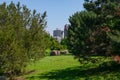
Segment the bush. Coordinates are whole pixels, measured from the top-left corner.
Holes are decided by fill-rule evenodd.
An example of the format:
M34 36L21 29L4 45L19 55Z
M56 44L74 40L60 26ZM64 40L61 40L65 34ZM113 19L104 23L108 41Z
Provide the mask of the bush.
M46 49L45 52L45 56L50 56L51 50L50 49Z

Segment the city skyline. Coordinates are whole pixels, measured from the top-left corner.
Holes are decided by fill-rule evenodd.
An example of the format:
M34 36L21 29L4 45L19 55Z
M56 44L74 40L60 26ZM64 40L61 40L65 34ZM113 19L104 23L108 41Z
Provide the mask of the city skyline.
M0 4L4 2L6 2L8 4L12 1L16 4L19 2L22 4L20 5L25 5L31 10L35 10L33 9L37 10L37 13L43 13L45 10L47 13L47 18L46 16L47 26L45 30L51 34L51 35L53 34L53 30L57 29L57 28L61 30L64 30L64 26L65 24L69 24L69 20L68 22L69 17L73 15L75 12L79 11L84 10L83 8L83 4L84 0L70 0L72 1L68 0L63 0L65 1L61 0L57 1L59 0L51 0L53 1L47 0L38 0L40 1L34 0L35 1L31 0L32 1L27 0L0 0Z

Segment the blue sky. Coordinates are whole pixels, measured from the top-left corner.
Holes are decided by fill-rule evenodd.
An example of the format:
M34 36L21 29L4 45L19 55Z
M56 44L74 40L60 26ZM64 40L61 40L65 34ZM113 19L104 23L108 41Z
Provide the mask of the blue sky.
M64 25L69 23L68 19L69 17L70 16L76 12L79 11L83 10L83 4L84 0L0 0L0 3L6 2L8 4L12 1L15 3L20 2L20 3L25 5L31 10L36 9L38 13L44 13L42 12L47 11L47 19L46 17L47 22L47 26L46 30L52 35L54 29L55 30L57 28L62 30L64 29Z

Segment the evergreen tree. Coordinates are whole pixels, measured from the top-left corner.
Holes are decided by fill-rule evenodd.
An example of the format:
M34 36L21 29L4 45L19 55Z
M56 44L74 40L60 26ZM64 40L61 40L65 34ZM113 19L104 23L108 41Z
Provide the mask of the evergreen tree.
M0 73L5 73L9 74L9 76L19 75L22 71L23 73L24 68L29 61L33 60L35 61L43 57L45 49L47 45L45 39L45 34L46 34L45 30L44 30L46 26L46 22L45 18L46 16L46 12L42 14L38 14L34 9L33 14L25 5L21 6L19 2L18 3L16 6L12 1L9 5L6 5L6 3L1 4L0 7L0 53Z
M71 25L68 31L68 37L67 35L68 43L69 48L74 55L79 58L80 61L81 57L85 59L85 60L89 59L89 55L94 54L106 56L111 55L118 55L120 54L119 47L119 43L120 33L119 35L120 27L120 4L119 6L120 1L118 0L85 0L84 4L83 5L85 9L85 11L80 12L76 12L75 14L70 17L69 21Z
M69 18L69 20L71 24L71 25L68 30L67 41L68 39L68 47L71 53L72 53L77 57L78 57L81 62L80 58L81 59L87 59L87 58L92 52L92 43L94 40L92 37L92 33L95 27L95 25L94 25L96 22L97 17L95 13L91 12L84 11L82 12L78 12L74 14L74 15Z
M119 15L120 11L120 1L118 0L88 0L90 1L85 1L84 6L87 11L91 11L95 12L99 17L98 18L97 26L98 25L100 29L99 28L99 32L101 29L103 33L104 30L104 33L103 34L107 36L103 38L101 43L103 43L107 46L103 47L106 48L104 47L108 48L107 51L104 52L111 54L112 55L120 54L119 48L118 44L119 46L119 40L118 42L120 35L119 37L120 25L120 13ZM95 5L94 6L94 7L91 6Z

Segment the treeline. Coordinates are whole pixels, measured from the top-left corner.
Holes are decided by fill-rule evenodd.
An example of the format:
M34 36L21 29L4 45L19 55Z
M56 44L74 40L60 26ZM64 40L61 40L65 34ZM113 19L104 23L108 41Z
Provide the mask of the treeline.
M39 59L44 56L45 49L48 47L47 42L48 42L48 38L50 38L50 35L45 31L46 23L47 25L46 18L46 12L45 12L42 14L36 12L38 11L34 10L32 11L28 9L25 5L21 6L19 2L15 5L12 1L8 6L6 3L1 4L0 7L0 74L6 74L9 76L17 75L22 74L20 73L24 71L24 67L28 64L27 63L31 61L35 61Z
M120 1L118 0L83 0L85 1L83 5L85 9L84 11L78 12L77 12L70 17L69 20L69 21L71 25L68 30L68 33L67 38L69 50L80 60L78 61L91 61L90 56L93 55L111 56L116 55L120 55L120 20ZM93 59L92 61L94 62Z

